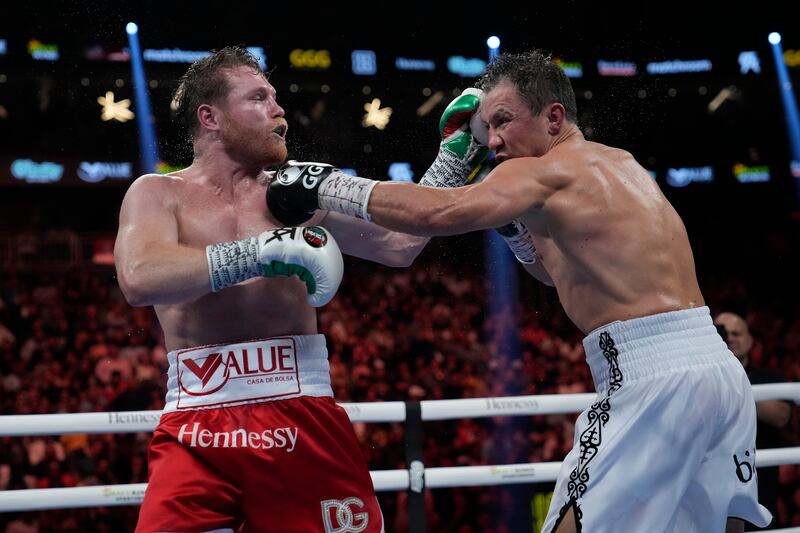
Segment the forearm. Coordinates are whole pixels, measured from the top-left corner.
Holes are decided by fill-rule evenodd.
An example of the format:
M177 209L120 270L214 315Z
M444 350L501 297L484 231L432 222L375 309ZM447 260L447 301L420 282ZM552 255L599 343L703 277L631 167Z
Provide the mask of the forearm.
M117 272L120 288L131 306L145 306L183 303L195 300L212 291L206 249L174 244L150 244L148 248L135 256L125 260L117 258Z
M551 287L554 287L555 285L550 275L540 260L536 262L532 264L521 263L528 273L533 277L542 283Z
M400 267L407 267L411 265L430 240L430 237L424 237L393 231L387 233L375 242L373 257L367 259L369 259L387 266Z
M372 222L392 230L408 234L430 237L435 236L453 235L477 229L469 226L472 217L462 216L468 213L464 210L458 210L459 200L463 195L465 188L447 189L424 187L412 184L382 182L375 186L370 196L367 211Z
M394 267L405 267L411 265L416 258L429 241L429 237L423 237L392 231L376 224L334 212L326 212L323 218L308 222L324 226L335 236L343 253L363 259Z
M785 427L789 422L791 415L791 407L789 403L781 400L765 400L756 403L757 413L757 417L760 421L777 428Z
M423 237L385 229L375 224L368 224L379 231L362 233L360 237L349 241L343 248L350 255L387 266L394 267L409 267L431 239L427 237Z

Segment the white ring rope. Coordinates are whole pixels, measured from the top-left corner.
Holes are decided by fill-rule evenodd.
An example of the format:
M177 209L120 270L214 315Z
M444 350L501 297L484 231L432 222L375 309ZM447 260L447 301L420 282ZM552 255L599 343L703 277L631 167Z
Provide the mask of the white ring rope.
M75 433L123 433L153 431L160 417L160 411L132 411L124 412L0 416L0 436L51 435ZM437 420L482 417L573 413L588 407L595 398L595 394L571 394L428 401L422 401L422 420ZM141 504L147 484L137 484L0 491L0 512L23 511ZM546 482L555 481L561 462L556 462L458 467L433 467L424 469L425 488L464 487ZM396 422L405 420L405 402L341 403L353 422ZM753 385L755 400L788 399L800 404L800 383ZM370 471L376 491L407 490L410 485L409 470ZM756 465L762 467L784 464L800 464L800 447L758 450ZM800 533L800 527L773 531Z
M141 504L147 483L44 489L31 489L0 491L0 512L40 510ZM458 467L437 467L425 468L425 488L445 488L475 486L486 486L551 482L556 480L561 462L543 462L516 464ZM370 471L376 492L408 490L410 482L408 469ZM800 447L759 450L756 459L756 466L763 467L785 464L800 464Z
M126 411L98 413L74 413L0 416L0 436L24 436L47 435L148 432L154 430L161 415L161 411ZM576 413L590 406L597 397L594 393L580 394L564 394L421 401L422 421L501 416L560 414ZM347 412L352 422L401 422L405 420L405 403L398 401L391 402L345 403L340 404ZM800 405L800 383L753 385L753 392L756 400L788 399Z

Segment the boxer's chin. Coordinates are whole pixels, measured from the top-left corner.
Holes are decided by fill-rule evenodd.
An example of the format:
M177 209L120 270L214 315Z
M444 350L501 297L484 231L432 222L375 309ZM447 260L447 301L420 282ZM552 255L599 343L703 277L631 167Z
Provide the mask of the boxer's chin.
M288 154L286 146L283 142L269 142L258 145L245 147L249 153L247 158L257 161L264 167L275 167L283 163L286 159Z
M281 143L278 145L273 143L267 146L264 156L268 159L264 166L276 166L282 164L286 159L288 155L288 151L285 145Z

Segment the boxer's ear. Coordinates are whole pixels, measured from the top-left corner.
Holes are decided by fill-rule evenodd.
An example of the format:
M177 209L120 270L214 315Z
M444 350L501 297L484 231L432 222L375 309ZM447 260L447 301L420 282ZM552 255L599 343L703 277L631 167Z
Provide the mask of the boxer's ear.
M558 135L561 131L566 115L566 111L564 107L561 103L555 102L547 105L543 110L543 114L547 118L548 126L548 133L551 135Z
M202 104L198 107L196 115L198 122L201 127L210 131L215 131L219 130L219 110L214 106L210 104Z

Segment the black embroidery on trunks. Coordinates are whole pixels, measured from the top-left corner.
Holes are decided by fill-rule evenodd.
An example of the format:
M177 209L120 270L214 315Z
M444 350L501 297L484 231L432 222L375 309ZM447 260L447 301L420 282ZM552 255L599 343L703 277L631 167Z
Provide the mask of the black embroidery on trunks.
M565 514L572 505L575 509L575 515L578 531L582 528L578 521L582 514L578 500L586 490L590 476L588 466L598 453L602 438L602 430L610 416L610 397L622 387L623 376L618 363L618 351L615 346L615 342L608 332L601 332L599 339L599 346L609 366L609 387L604 398L593 404L587 412L589 425L581 434L579 438L580 452L576 466L570 474L567 489L569 498L566 504L560 509L558 524L562 521Z
M582 533L582 522L581 524L582 512L579 506L574 499L570 499L562 508L559 513L559 517L554 526L551 533L557 531L560 525L566 517L567 513L571 507L574 513L576 533Z

